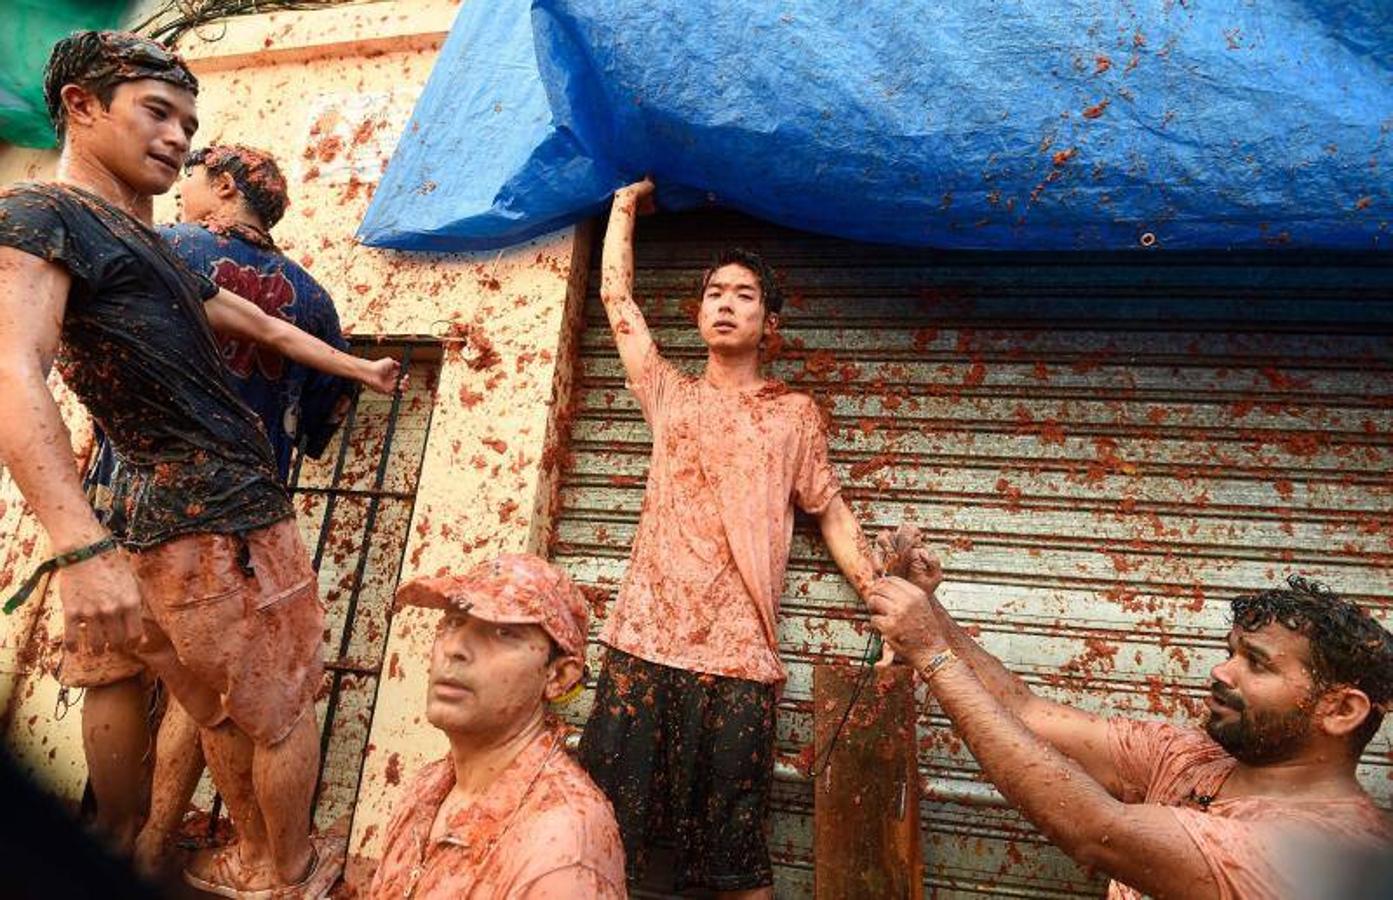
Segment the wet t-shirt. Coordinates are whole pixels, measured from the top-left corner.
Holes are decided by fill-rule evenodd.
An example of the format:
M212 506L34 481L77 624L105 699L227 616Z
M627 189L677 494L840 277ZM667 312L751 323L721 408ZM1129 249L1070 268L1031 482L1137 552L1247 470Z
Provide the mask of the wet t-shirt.
M67 185L22 183L0 191L0 244L61 265L71 277L57 363L64 380L109 439L120 462L114 482L110 528L128 547L150 547L180 535L198 532L230 533L251 531L293 515L287 494L279 484L270 446L257 418L232 390L203 306L218 288L183 264L152 229L94 194Z
M1321 845L1393 849L1393 826L1367 795L1345 799L1292 800L1264 797L1244 797L1210 802L1206 812L1193 798L1216 796L1238 762L1200 730L1118 718L1109 721L1108 740L1112 762L1124 788L1123 801L1173 807L1173 814L1205 861L1224 900L1285 900L1297 895L1293 879L1300 874L1291 865L1295 849ZM1132 888L1114 881L1109 885L1109 900L1138 900L1144 895Z
M214 283L256 304L268 315L290 322L301 330L342 351L349 350L331 296L305 269L287 257L263 234L247 229L209 224L182 223L158 230L172 248L194 271L208 276ZM259 416L267 432L282 481L288 477L294 446L303 439L307 456L319 457L338 428L332 412L340 399L357 392L356 383L305 366L242 337L227 336L219 340L221 351L237 395Z
M449 756L426 766L410 784L388 827L382 858L368 894L374 900L528 900L532 888L545 877L551 886L563 883L562 893L547 895L582 900L617 900L627 896L623 851L611 804L562 746L563 734L549 728L534 739L473 804L455 811L432 836L436 820L456 783L455 765Z
M678 371L654 350L646 358L640 378L632 386L653 433L653 448L641 517L628 569L614 610L601 638L605 644L651 662L682 669L766 683L780 683L786 675L778 655L776 615L792 538L795 506L815 515L826 509L840 489L829 463L825 428L813 399L772 382L747 390L723 390Z

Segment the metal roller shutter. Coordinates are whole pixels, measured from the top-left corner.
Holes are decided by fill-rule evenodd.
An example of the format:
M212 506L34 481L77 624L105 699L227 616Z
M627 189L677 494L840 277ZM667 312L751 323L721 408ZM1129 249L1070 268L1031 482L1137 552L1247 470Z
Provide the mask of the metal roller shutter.
M1183 719L1200 716L1210 667L1220 659L1229 596L1303 571L1386 615L1393 592L1393 265L1387 258L1147 254L1075 255L940 254L854 244L780 229L733 214L702 212L640 221L636 291L664 353L695 371L705 354L688 317L698 274L720 244L737 243L763 252L782 273L790 296L773 374L814 395L833 416L832 450L848 499L868 528L912 519L928 530L949 572L942 599L1003 660L1045 694L1094 710ZM595 268L586 313L578 397L553 557L612 601L638 520L651 438L622 374L597 296ZM922 717L920 757L923 774L940 799L924 800L925 883L937 898L1099 896L1101 888L979 785L976 765L934 709ZM861 607L822 549L811 521L799 520L783 600L780 640L791 675L779 709L780 753L795 758L810 741L811 664L859 658L865 641ZM773 838L779 897L811 896L811 788L785 779L776 787ZM1363 759L1362 781L1387 805L1393 768L1387 727Z

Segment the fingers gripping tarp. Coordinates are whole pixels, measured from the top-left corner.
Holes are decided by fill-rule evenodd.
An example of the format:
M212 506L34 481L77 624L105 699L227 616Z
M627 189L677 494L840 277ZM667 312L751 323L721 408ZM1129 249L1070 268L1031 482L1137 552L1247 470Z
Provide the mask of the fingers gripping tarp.
M492 250L598 213L615 187L651 171L669 208L715 201L785 225L861 240L952 248L1085 249L1156 244L1173 248L1292 246L1361 249L1388 248L1393 210L1393 4L1380 0L1153 0L1099 0L828 3L822 0L740 3L592 0L473 0L463 7L360 230L365 243L419 250Z

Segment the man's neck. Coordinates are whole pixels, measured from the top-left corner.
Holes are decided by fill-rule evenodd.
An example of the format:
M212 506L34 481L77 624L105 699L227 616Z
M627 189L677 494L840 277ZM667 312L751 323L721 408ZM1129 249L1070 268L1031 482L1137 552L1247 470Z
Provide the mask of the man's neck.
M1264 765L1250 765L1239 762L1218 793L1221 799L1259 796L1292 799L1338 799L1352 797L1364 793L1356 778L1354 763L1340 751L1323 751L1315 750L1283 762Z
M705 379L713 386L719 389L732 389L736 390L758 386L764 382L759 369L759 355L757 349L735 355L727 355L709 351L705 374Z
M455 786L453 791L457 796L474 797L481 795L546 728L540 708L526 724L504 735L450 734L451 754L455 772Z
M57 167L56 176L57 181L75 186L97 195L148 225L153 224L153 197L139 193L82 150L69 145L64 148Z
M268 230L258 216L238 204L230 204L203 216L199 223L212 229L234 229L238 227L248 228L262 234L268 234Z

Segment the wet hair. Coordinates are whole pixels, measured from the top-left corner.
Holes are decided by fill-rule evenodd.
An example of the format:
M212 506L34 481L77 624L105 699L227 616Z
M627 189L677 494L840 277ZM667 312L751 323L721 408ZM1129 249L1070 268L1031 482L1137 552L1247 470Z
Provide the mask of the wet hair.
M66 84L77 84L93 94L105 108L109 108L116 88L122 83L145 79L160 80L198 95L198 81L180 56L153 40L127 31L75 31L54 44L44 72L44 93L47 110L60 144L66 139L66 114L60 92Z
M1352 735L1355 751L1361 751L1377 732L1393 697L1393 636L1362 607L1340 597L1325 584L1293 574L1287 580L1288 587L1272 589L1235 598L1231 603L1233 623L1247 632L1257 631L1273 622L1306 637L1309 643L1310 669L1318 690L1344 685L1355 687L1367 695L1371 703L1371 712Z
M759 284L762 301L767 313L780 313L783 305L783 295L777 281L775 272L761 256L755 252L736 247L731 247L720 251L701 277L699 296L704 296L706 288L715 272L724 266L732 264L740 265L755 274Z
M243 145L212 145L190 152L184 166L187 173L197 166L204 166L210 176L228 173L250 209L259 218L266 229L271 229L281 220L288 205L288 190L286 180L274 158L268 152Z

